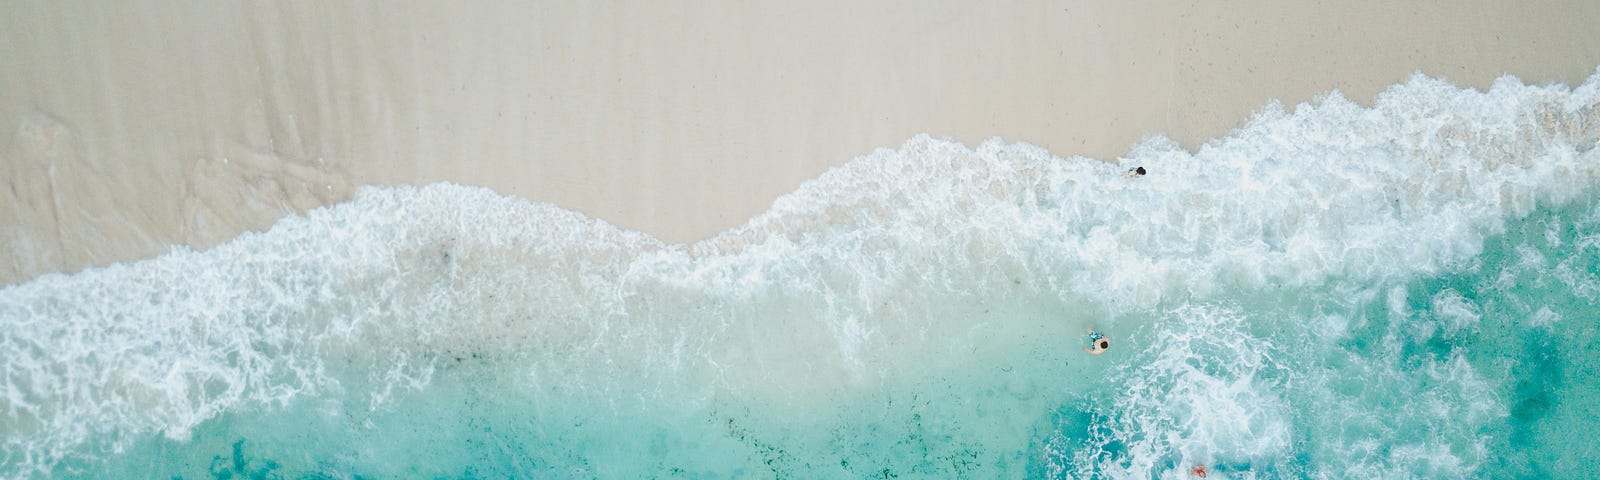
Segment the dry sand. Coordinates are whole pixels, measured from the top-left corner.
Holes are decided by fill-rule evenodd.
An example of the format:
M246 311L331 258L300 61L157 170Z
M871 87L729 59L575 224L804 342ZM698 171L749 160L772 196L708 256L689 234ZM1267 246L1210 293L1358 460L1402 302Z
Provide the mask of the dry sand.
M1116 157L1147 134L1164 133L1190 149L1235 127L1272 98L1293 105L1335 88L1360 104L1417 70L1481 89L1506 72L1534 83L1579 83L1600 64L1600 1L1305 2L752 2L717 0L698 2L160 2L10 1L0 4L0 205L0 283L157 255L178 243L205 248L296 212L348 198L355 185L459 182L557 204L677 243L703 239L743 222L806 179L877 147L893 147L923 131L972 143L994 136L1041 145L1062 156Z

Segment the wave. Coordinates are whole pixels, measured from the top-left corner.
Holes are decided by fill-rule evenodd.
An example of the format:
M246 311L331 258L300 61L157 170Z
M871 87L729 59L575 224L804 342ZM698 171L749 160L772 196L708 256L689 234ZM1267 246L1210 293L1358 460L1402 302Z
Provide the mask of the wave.
M1599 73L1577 88L1526 85L1507 76L1482 93L1419 75L1388 90L1366 109L1334 93L1291 110L1271 103L1238 130L1191 153L1155 136L1114 162L1058 157L1032 145L991 140L975 147L925 135L853 160L802 186L744 225L699 244L673 245L572 212L467 186L363 187L352 201L311 211L203 252L180 248L158 258L66 275L52 274L0 292L0 464L5 477L94 470L123 455L219 436L230 428L265 434L269 411L306 417L303 428L335 441L377 442L371 434L428 425L448 432L462 419L415 412L471 410L442 399L515 398L484 416L520 419L531 427L513 433L553 475L645 475L668 468L662 459L676 456L686 469L721 476L749 467L861 477L867 465L927 475L1014 476L1021 466L1040 476L1157 475L1193 460L1248 471L1299 450L1296 431L1324 421L1296 416L1312 399L1283 386L1287 362L1270 357L1313 351L1334 362L1359 325L1328 333L1329 314L1309 315L1300 302L1381 303L1397 285L1475 268L1490 240L1539 210L1592 202L1600 193L1600 77ZM1469 426L1494 423L1508 403L1457 387L1485 382L1466 360L1446 355L1429 364L1381 368L1426 392L1424 377L1455 382L1439 412L1411 411L1404 421L1426 424L1453 413ZM416 452L395 447L362 459L335 452L286 470L392 473ZM1299 318L1307 338L1330 338L1314 351L1293 342L1217 345L1215 339L1257 336ZM1378 471L1471 473L1486 457L1450 454L1436 463L1382 460ZM1102 359L1080 357L1077 338L1091 325L1112 333L1123 347ZM1467 451L1442 435L1417 439L1416 455ZM1060 412L1064 405L1099 414L1090 424ZM1445 300L1439 311L1472 312L1475 304ZM1084 399L1098 399L1124 413L1105 413ZM1183 411L1227 412L1204 421ZM1149 169L1145 177L1123 177L1135 165Z

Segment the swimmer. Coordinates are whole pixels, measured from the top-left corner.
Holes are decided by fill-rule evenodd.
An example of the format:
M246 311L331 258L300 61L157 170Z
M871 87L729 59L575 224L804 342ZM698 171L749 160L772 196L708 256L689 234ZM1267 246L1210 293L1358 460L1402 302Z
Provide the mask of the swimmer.
M1083 348L1085 352L1096 355L1104 353L1110 346L1109 340L1103 333L1096 332L1091 327L1089 330L1089 338L1092 346Z
M1190 475L1203 479L1207 477L1207 468L1203 465L1196 465L1190 469Z
M1124 176L1127 178L1141 177L1147 174L1146 168L1142 167L1136 167L1127 171Z

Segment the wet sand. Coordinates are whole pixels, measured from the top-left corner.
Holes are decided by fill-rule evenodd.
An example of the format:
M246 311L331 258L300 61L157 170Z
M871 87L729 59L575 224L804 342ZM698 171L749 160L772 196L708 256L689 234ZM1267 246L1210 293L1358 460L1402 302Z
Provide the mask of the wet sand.
M760 3L711 1L526 4L521 2L429 3L350 2L214 3L17 1L0 8L0 284L161 254L176 245L207 248L291 214L349 198L357 185L458 182L569 208L673 242L696 242L738 225L802 182L858 155L926 133L974 143L994 136L1041 145L1058 155L1112 159L1148 135L1165 134L1189 149L1228 132L1273 98L1292 105L1334 89L1361 104L1417 71L1481 89L1507 73L1531 83L1580 83L1600 65L1600 3L1583 1L1394 3L1365 0L1314 5L1248 2L1170 6L1167 2L1054 2L996 5L978 2Z

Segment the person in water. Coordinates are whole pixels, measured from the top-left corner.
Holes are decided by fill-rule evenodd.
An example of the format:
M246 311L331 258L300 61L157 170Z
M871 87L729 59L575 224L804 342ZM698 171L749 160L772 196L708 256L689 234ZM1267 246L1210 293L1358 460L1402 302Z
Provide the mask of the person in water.
M1136 167L1127 171L1124 176L1128 178L1141 177L1147 174L1145 167Z
M1089 338L1091 342L1090 347L1085 347L1084 351L1091 354L1098 355L1103 353L1110 348L1110 341L1104 334L1095 331L1091 328L1089 331Z

